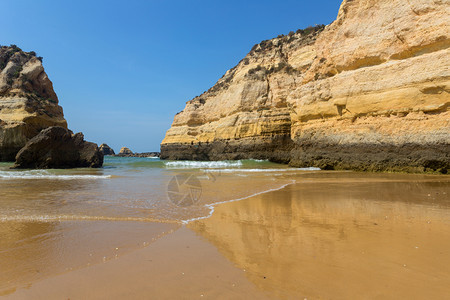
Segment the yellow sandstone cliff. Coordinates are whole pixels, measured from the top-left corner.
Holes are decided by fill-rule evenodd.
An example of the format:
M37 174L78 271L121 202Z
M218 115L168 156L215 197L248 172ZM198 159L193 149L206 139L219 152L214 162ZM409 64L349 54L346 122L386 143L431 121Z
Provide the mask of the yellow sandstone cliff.
M64 118L62 109L58 104L58 99L53 89L52 83L45 72L40 58L33 52L24 52L16 46L13 45L8 47L3 45L0 49L0 161L14 161L17 153L28 141L39 133L42 129L54 126L59 126L67 128L67 123Z
M262 158L289 163L294 166L317 166L327 169L434 171L445 173L450 169L450 54L450 2L437 0L344 0L335 21L324 28L316 27L260 43L235 67L227 72L210 90L188 102L185 109L176 116L161 145L161 157L169 159L193 159L202 160Z

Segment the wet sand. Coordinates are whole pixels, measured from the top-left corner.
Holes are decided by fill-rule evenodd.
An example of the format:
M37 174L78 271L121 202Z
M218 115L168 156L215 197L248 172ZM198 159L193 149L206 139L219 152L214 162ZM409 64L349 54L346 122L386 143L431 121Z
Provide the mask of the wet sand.
M370 179L362 178L331 179L327 178L317 179L315 184L300 183L276 192L264 194L244 201L225 204L218 207L211 218L193 223L187 226L203 236L237 267L247 270L247 277L261 290L276 298L292 299L443 299L450 295L450 187L449 182L418 181L384 181L381 175Z
M17 289L28 288L36 282L47 278L118 259L135 250L144 248L177 229L181 225L160 223L95 221L77 222L0 222L0 296L14 293Z
M139 249L121 253L116 258L113 250L105 261L97 261L88 266L62 272L48 271L45 276L28 278L28 286L15 285L15 289L3 293L5 299L109 299L113 298L204 299L444 299L450 294L450 177L436 176L356 173L348 172L319 173L291 176L298 182L280 190L258 195L244 200L216 205L212 216L186 225L163 224L164 228L145 229L142 225L108 227L111 237L125 236L133 241L141 241L146 230L156 238ZM56 249L41 260L41 265L54 265ZM76 248L83 249L91 243L87 237L84 241L74 236ZM102 242L103 234L98 234L100 247L112 247L112 242ZM28 256L20 254L24 264L32 261L36 251ZM88 233L99 229L94 226Z
M246 278L245 272L237 268L220 254L214 246L201 239L192 231L184 227L166 236L148 247L136 251L130 254L111 261L42 280L5 297L5 299L231 299L268 299L263 291L259 291L253 283Z

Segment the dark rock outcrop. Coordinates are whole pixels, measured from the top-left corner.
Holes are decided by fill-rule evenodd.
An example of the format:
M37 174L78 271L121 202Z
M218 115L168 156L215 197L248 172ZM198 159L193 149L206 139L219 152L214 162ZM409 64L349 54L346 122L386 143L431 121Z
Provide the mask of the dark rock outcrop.
M375 172L384 171L390 172L394 171L399 172L417 173L426 172L447 174L450 169L450 145L444 142L440 143L405 143L400 145L385 143L365 143L339 144L333 141L327 140L311 141L313 140L295 140L297 145L291 153L290 165L296 167L318 167L324 170L350 170Z
M99 150L96 144L84 141L84 137L82 133L73 134L70 130L62 127L51 127L41 131L38 135L31 139L19 152L16 157L14 168L40 168L44 169L53 168L69 168L88 167L97 168L102 166L103 162L103 155Z
M289 163L290 152L293 147L293 143L288 135L277 135L277 136L258 138L250 137L237 140L220 140L211 142L194 144L194 145L181 143L168 145L164 144L161 145L161 159L176 160L197 160L201 161L218 160L260 159L268 159L274 162L283 163Z
M99 151L103 153L104 157L106 155L115 155L115 153L113 149L106 144L104 143L99 146Z
M142 153L131 153L126 154L124 153L120 153L113 156L124 157L160 157L160 152L144 152Z

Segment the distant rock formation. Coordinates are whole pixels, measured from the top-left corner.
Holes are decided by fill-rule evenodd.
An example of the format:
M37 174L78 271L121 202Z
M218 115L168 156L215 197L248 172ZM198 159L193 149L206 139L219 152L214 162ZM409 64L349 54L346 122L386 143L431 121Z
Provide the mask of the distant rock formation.
M126 147L122 147L119 153L116 155L114 156L125 157L159 157L161 153L157 152L151 152L137 153L133 153L130 149Z
M41 131L38 135L31 139L27 143L19 152L16 157L14 168L37 168L41 169L58 168L71 168L88 167L97 168L102 166L103 162L103 155L99 150L96 144L84 141L84 137L82 133L73 134L70 130L62 127L51 127Z
M26 143L30 139L36 135L43 129L52 126L59 126L67 128L67 123L63 115L63 110L58 104L58 99L53 89L52 83L45 72L41 62L42 58L36 56L35 52L24 52L16 46L0 46L0 161L13 161L17 153Z
M120 150L119 154L117 155L132 155L133 153L130 149L126 147L122 147Z
M161 145L161 159L219 160L255 158L287 163L299 167L315 166L325 169L347 169L373 171L439 172L446 173L450 170L450 45L448 19L449 2L441 1L413 0L408 1L346 0L341 5L336 21L329 25L306 29L257 44L237 66L229 70L211 89L186 103L184 110L177 114Z
M160 152L145 152L141 153L135 153L133 154L137 157L160 157Z
M141 153L137 153L125 154L120 154L120 153L114 156L125 157L159 157L160 155L160 153L158 152L145 152Z
M99 151L103 153L103 155L115 155L115 153L113 149L106 144L104 143L99 146Z

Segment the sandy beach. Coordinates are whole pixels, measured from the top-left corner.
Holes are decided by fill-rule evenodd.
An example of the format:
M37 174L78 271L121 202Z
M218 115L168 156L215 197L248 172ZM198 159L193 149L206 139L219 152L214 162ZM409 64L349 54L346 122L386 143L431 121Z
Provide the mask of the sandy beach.
M111 222L93 222L85 228L92 238L76 239L78 247L65 249L75 255L64 256L65 262L80 266L71 270L52 269L57 263L52 255L40 260L41 277L15 273L19 270L10 265L10 272L23 280L28 277L27 285L13 285L1 293L5 299L105 299L130 297L136 299L343 299L444 299L450 292L450 201L450 178L439 176L384 174L370 174L346 172L323 173L293 176L296 183L276 191L261 194L243 200L215 205L212 216L185 225L126 222L122 224ZM82 259L81 251L89 245L94 246L94 253L108 253L107 257L98 257L83 266L70 260ZM15 253L29 263L37 260L32 255L40 255L37 248L35 253ZM135 246L127 250L122 248L131 243ZM111 249L112 245L121 245L116 249Z
M450 300L450 0L232 1L23 1L2 2L0 53L0 300L121 299L263 299L328 300L379 299Z

